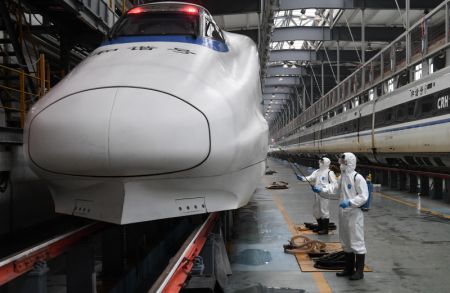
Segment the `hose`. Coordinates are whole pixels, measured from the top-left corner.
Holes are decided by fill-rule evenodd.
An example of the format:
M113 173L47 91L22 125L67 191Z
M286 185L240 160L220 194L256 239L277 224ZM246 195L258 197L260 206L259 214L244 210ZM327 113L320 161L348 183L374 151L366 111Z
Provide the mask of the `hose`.
M306 253L319 253L323 251L326 247L326 245L324 242L316 240L312 240L309 238L305 236L301 235L296 235L291 238L288 245L284 247L285 253L291 254Z
M310 186L312 189L314 186L315 185L310 182L305 175L300 169L301 168L296 168L292 161L290 157L291 155L284 150L280 148L278 149L283 152L287 155L288 159L287 160L296 177L298 177L298 175L297 171L303 176ZM339 196L336 197L332 196L326 196L321 193L315 193L314 191L314 194L316 194L325 199L334 200L339 200Z

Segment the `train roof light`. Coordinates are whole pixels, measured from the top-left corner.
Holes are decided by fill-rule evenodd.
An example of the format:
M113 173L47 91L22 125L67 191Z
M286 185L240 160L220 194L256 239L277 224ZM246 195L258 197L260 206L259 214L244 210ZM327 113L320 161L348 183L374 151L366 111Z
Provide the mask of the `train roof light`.
M147 11L143 8L141 7L137 7L135 8L134 8L127 12L129 13L126 14L137 14Z
M141 6L133 8L134 9L129 10L127 14L139 14L145 12L179 12L191 15L198 15L199 13L199 8L198 8L194 6L190 6L182 5L184 6L169 4L163 4L153 5L149 5Z
M188 6L184 8L183 7L182 11L187 13L190 14L198 14L199 12L198 8L192 6Z

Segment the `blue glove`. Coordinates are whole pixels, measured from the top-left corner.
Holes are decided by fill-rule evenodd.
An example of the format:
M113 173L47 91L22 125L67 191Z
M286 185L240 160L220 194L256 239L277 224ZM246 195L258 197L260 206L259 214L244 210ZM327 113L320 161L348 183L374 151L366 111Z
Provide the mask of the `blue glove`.
M297 174L298 175L296 175L298 180L302 181L306 181L306 178L303 176L301 176Z
M345 199L341 201L339 205L340 207L345 209L346 208L350 207L350 205L351 205L349 200L347 199Z
M322 189L321 188L321 187L316 185L312 187L313 192L318 193L320 193Z

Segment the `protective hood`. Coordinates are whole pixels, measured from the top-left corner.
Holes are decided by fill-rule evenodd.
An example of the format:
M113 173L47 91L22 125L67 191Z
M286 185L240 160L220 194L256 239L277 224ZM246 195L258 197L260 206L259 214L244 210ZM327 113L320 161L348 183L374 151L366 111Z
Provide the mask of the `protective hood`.
M347 152L343 154L345 155L346 165L342 165L341 163L341 171L344 171L348 173L349 174L353 172L356 168L356 160L357 162L356 156L352 153Z
M321 170L325 170L329 168L331 162L328 158L324 157L319 161L319 169Z

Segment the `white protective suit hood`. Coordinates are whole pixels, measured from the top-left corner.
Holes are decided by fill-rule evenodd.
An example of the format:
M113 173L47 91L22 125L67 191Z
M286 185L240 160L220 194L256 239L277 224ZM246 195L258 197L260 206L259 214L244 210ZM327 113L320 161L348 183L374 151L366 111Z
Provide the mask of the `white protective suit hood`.
M341 171L348 173L346 174L351 174L356 168L356 160L357 162L356 156L352 153L347 152L343 154L345 156L346 164L347 165L341 164L340 167Z
M329 168L331 162L329 158L323 157L319 162L319 170L325 170Z

